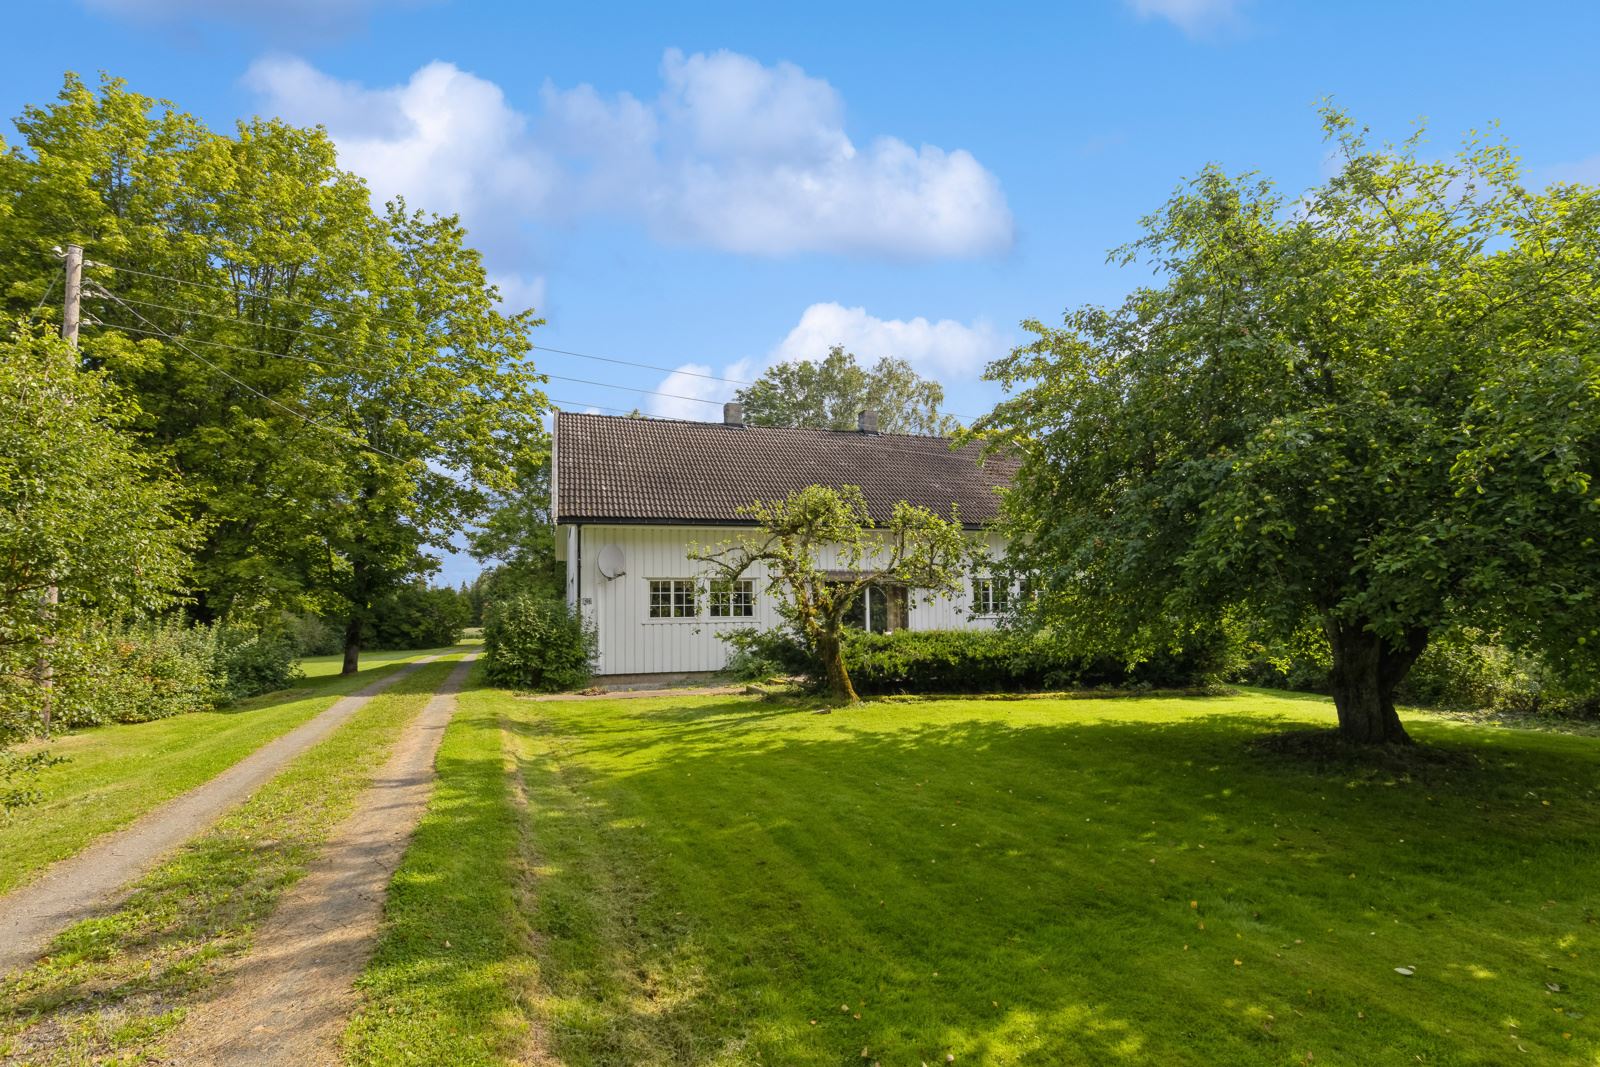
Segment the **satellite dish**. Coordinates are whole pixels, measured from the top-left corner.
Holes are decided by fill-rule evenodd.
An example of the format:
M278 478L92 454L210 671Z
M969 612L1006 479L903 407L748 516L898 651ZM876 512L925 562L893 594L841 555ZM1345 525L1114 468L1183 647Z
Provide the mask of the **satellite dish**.
M624 552L616 544L607 544L600 549L596 561L596 566L600 574L609 581L626 574Z

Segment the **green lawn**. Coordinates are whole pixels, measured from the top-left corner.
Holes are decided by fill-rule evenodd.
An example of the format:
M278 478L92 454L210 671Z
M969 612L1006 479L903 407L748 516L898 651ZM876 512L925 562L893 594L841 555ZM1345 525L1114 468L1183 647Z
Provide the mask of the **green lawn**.
M388 757L395 739L443 681L453 664L446 662L424 667L367 703L331 735L290 763L284 771L141 881L131 897L110 914L74 924L57 937L44 961L0 983L0 1061L45 1064L164 1062L162 1041L196 1001L204 997L229 957L249 950L254 928L301 876L332 830L348 813Z
M370 1006L348 1035L354 1063L379 1063L406 1047L422 1062L446 1062L452 1041L469 1052L451 1062L527 1061L539 1049L565 1064L962 1064L1600 1063L1600 739L1414 720L1415 735L1444 757L1374 771L1263 752L1252 742L1295 725L1332 723L1323 701L1254 694L1212 699L881 702L824 715L747 697L535 702L487 689L467 694L440 763L445 782L391 899L389 933L365 985ZM498 723L528 794L522 815L499 755Z
M44 800L0 822L0 894L48 864L78 851L96 836L122 826L165 801L215 776L264 744L324 711L341 695L352 692L391 672L401 663L430 654L424 651L369 653L363 657L363 670L351 677L338 676L340 657L318 657L304 662L308 681L296 689L251 700L217 711L184 715L148 723L106 726L80 731L52 742L51 749L68 761L45 770L36 781Z

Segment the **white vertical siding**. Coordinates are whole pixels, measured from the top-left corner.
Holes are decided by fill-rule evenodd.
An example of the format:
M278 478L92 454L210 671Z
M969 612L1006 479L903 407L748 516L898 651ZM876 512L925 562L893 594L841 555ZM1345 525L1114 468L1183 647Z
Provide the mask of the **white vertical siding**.
M648 615L650 579L704 578L706 566L688 559L691 543L709 547L748 530L730 527L627 525L566 527L569 603L580 599L584 616L596 627L599 651L598 674L625 674L721 670L730 649L717 635L735 629L766 629L780 624L776 598L761 573L749 574L756 582L755 616L750 619L711 619L702 595L696 619L651 619ZM908 620L911 629L985 629L993 626L993 619L969 617L970 589L964 584L958 596L927 601L913 594ZM593 562L606 544L616 544L624 553L626 573L610 581L600 576ZM987 535L992 555L999 556L1004 543L993 535ZM837 565L833 558L818 561L825 567Z

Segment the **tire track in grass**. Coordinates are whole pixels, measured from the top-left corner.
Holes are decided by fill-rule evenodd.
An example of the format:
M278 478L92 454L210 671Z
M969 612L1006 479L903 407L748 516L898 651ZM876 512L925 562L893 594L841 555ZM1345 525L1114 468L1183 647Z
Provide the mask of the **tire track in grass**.
M256 948L232 969L227 992L191 1015L173 1042L179 1060L242 1067L274 1067L337 1063L338 1037L356 1001L354 984L373 949L387 888L433 789L435 757L476 654L464 658L403 733L387 763L358 801L354 813L339 826L303 879L286 893L256 939Z
M0 899L0 975L36 959L56 933L117 903L124 887L151 869L165 855L195 835L262 786L289 763L337 730L379 693L437 656L418 660L333 703L326 711L256 750L210 780L156 808L123 829L104 836L75 855L56 864L32 882Z
M519 816L515 767L507 750L493 691L468 691L438 755L439 780L432 799L390 888L379 946L359 985L364 1001L343 1037L346 1061L356 1065L397 1063L467 1065L556 1063L544 1051L543 1035L530 1025L530 1005L538 985L538 970L527 920L532 873L526 823Z
M394 742L449 672L450 664L424 666L388 692L365 704L337 731L297 759L243 803L145 877L115 912L75 924L57 936L44 960L0 984L0 1063L161 1062L163 1041L191 1010L213 994L228 959L249 950L257 926L270 914L283 892L301 878L329 835L348 814L386 760Z

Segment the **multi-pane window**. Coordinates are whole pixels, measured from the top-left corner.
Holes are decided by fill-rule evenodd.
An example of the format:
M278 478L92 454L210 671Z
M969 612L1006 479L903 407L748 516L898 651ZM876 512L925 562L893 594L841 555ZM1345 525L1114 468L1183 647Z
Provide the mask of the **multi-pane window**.
M755 594L753 579L711 581L709 591L709 615L714 618L749 618L754 616Z
M695 584L693 579L651 579L649 583L649 618L691 618L697 615Z
M1010 586L1001 579L990 577L973 578L972 587L972 611L978 615L998 615L1007 613L1010 608Z

